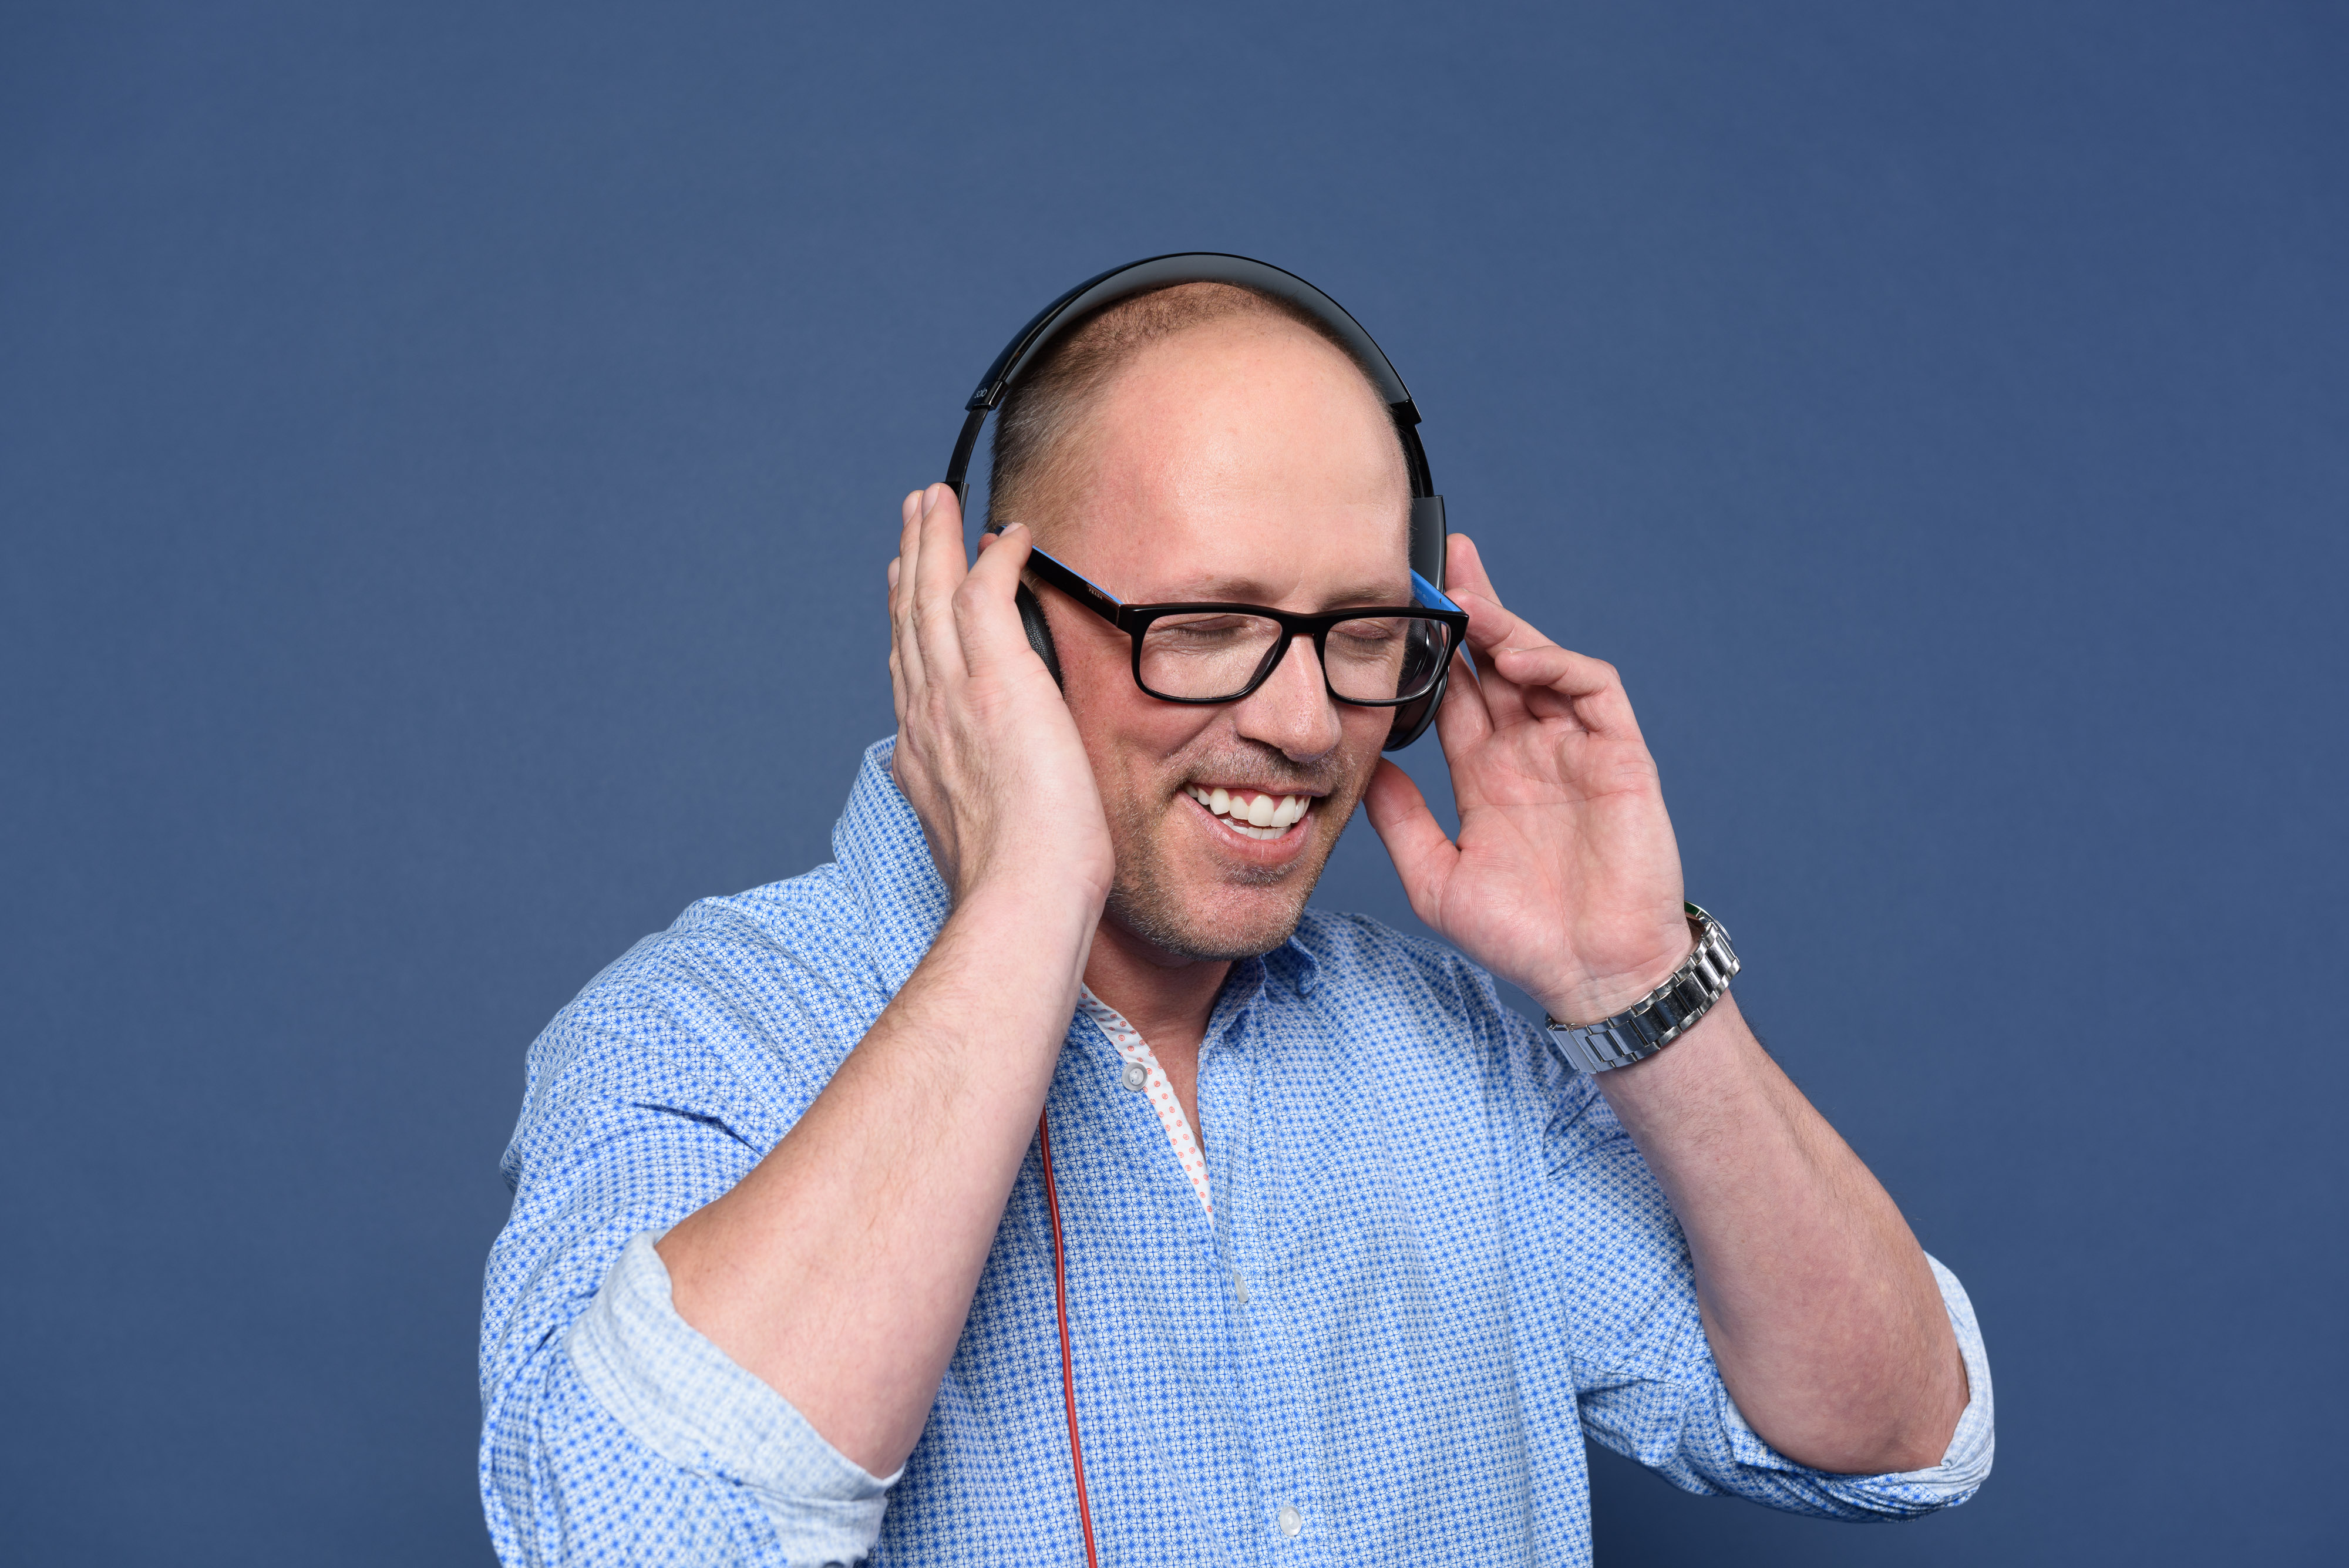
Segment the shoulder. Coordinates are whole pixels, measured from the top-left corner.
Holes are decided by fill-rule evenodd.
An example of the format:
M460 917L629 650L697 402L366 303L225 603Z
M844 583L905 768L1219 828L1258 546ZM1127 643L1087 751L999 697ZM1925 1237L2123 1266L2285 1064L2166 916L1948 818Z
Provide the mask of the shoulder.
M1547 1076L1547 1047L1526 1019L1506 1005L1489 973L1439 941L1401 932L1370 917L1309 911L1293 941L1308 961L1296 965L1298 990L1344 1039L1349 1055L1392 1074L1429 1071L1487 1084L1504 1080L1528 1088Z
M528 1096L562 1085L566 1093L651 1093L694 1101L711 1096L748 1102L789 1124L813 1097L887 1002L881 973L863 932L864 912L835 866L826 864L800 877L690 905L667 929L645 937L594 978L549 1023L530 1052Z
M1293 940L1313 962L1316 990L1326 987L1330 1003L1431 1010L1484 1028L1499 1028L1515 1016L1501 1002L1491 975L1448 947L1427 938L1405 934L1369 916L1308 909Z
M1492 974L1438 940L1397 930L1371 917L1309 910L1295 939L1312 961L1311 1000L1346 1033L1350 1051L1372 1055L1402 1055L1447 1063L1507 1092L1557 1127L1579 1117L1595 1096L1587 1079L1566 1067L1534 1021L1504 999Z

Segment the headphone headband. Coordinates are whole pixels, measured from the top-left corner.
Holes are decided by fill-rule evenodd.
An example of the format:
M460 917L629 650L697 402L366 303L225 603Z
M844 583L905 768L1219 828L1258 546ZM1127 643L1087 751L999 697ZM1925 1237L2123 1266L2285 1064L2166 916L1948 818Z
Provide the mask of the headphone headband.
M1010 383L1060 335L1102 307L1134 295L1185 283L1219 281L1288 300L1338 334L1402 422L1416 425L1420 417L1400 376L1372 337L1335 301L1303 279L1264 262L1225 253L1180 253L1145 259L1104 272L1068 291L1039 313L998 357L965 408L973 411L996 409Z
M1285 300L1309 315L1340 339L1387 405L1404 449L1413 500L1434 498L1424 451L1415 430L1421 417L1401 377L1371 335L1329 296L1297 275L1258 260L1224 253L1180 253L1149 258L1106 271L1067 291L1033 317L999 354L965 405L968 415L944 480L963 502L968 500L967 472L987 416L1051 344L1103 307L1136 295L1192 282L1223 282ZM1441 583L1440 557L1432 572L1414 549L1414 566L1433 581ZM1415 505L1413 536L1421 532ZM1443 536L1439 517L1435 537Z

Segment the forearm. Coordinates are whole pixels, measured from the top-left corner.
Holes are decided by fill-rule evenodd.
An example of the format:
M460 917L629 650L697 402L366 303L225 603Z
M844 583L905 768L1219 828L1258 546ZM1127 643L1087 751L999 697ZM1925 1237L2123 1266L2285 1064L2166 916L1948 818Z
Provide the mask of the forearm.
M783 1395L833 1447L876 1476L895 1470L917 1439L958 1336L1057 1061L1098 912L1080 898L1009 888L975 890L947 922L929 954L792 1131L736 1188L680 1222L659 1244L678 1313L740 1365Z
M1763 1050L1728 996L1702 1021L1660 1054L1596 1080L1664 1188L1689 1241L1705 1330L1724 1381L1750 1425L1780 1453L1820 1470L1880 1474L1937 1464L1967 1403L1966 1379L1953 1333L1929 1264L1889 1194Z
M1704 1326L1723 1376L1750 1425L1779 1452L1818 1469L1875 1475L1938 1463L1967 1403L1962 1362L1930 1265L1887 1194L1774 1064L1727 999L1662 1053L1596 1080L1666 1192L1691 1249ZM1437 719L1461 819L1454 844L1401 768L1382 764L1365 803L1402 875L1414 911L1474 961L1522 986L1556 1018L1588 1024L1630 1006L1670 974L1689 950L1679 855L1657 774L1616 670L1555 643L1503 607L1473 545L1457 534L1449 540L1447 590L1466 611L1475 679L1450 681Z

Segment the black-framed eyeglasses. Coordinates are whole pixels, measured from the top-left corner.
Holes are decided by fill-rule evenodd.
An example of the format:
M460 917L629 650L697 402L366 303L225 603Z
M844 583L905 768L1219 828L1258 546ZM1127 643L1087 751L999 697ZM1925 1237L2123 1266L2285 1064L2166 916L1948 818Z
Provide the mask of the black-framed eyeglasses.
M1354 608L1299 615L1251 604L1211 602L1125 604L1041 550L1032 548L1026 566L1040 579L1127 633L1133 640L1133 677L1143 693L1164 701L1206 705L1236 701L1249 696L1273 673L1297 637L1311 637L1332 699L1350 705L1393 708L1423 698L1434 690L1467 627L1468 614L1415 572L1412 574L1414 605Z

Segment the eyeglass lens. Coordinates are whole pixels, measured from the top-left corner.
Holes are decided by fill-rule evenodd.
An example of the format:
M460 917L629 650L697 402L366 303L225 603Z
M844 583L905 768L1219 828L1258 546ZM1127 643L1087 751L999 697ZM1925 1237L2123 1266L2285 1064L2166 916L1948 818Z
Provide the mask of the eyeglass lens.
M1155 695L1191 701L1231 700L1247 689L1278 651L1285 633L1280 622L1243 613L1212 612L1168 615L1151 623L1142 639L1139 666L1142 686ZM1345 701L1375 703L1403 702L1425 694L1443 670L1447 628L1442 621L1407 614L1350 618L1331 627L1323 641L1323 664L1330 691Z

